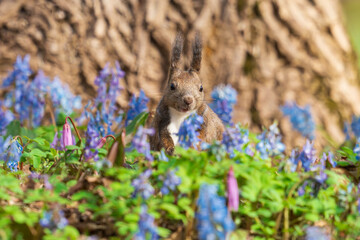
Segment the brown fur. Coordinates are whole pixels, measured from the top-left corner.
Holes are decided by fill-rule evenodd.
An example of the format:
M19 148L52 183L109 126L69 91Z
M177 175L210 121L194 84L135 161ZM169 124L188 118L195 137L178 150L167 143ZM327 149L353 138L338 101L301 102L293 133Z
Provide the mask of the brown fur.
M204 121L199 132L200 133L199 137L204 141L211 142L215 140L221 140L224 129L223 123L218 117L204 101L204 92L199 90L202 86L202 82L199 77L199 73L201 64L201 58L202 46L199 34L196 34L193 46L193 57L190 69L186 71L179 69L179 64L183 46L183 39L180 33L178 34L173 45L168 81L168 85L165 90L165 92L156 110L155 116L152 125L155 130L155 134L150 137L150 141L151 149L159 151L164 148L167 154L173 154L174 150L174 143L168 128L171 120L170 111L170 107L180 112L185 111L196 111L199 115L203 117Z

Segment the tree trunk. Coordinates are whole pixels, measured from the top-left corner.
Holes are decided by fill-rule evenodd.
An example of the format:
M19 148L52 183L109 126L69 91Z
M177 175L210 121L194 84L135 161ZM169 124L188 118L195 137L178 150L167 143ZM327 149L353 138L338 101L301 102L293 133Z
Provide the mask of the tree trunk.
M35 69L41 68L49 76L58 76L64 81L70 83L76 93L82 94L85 99L95 95L94 80L97 73L106 63L118 60L127 75L121 84L126 87L118 102L124 107L132 93L137 93L141 87L152 100L152 110L161 97L161 91L166 82L171 44L178 29L183 32L187 41L184 50L188 60L190 55L190 42L196 31L200 31L203 39L204 49L201 74L208 100L214 86L221 83L229 83L239 91L234 118L244 124L250 124L252 129L259 130L262 125L269 126L275 119L279 119L281 129L285 135L285 141L291 145L302 145L304 140L291 130L289 120L281 117L279 106L287 101L296 101L301 105L310 104L316 124L328 132L330 137L339 143L345 138L342 132L343 121L350 118L353 113L360 114L360 93L355 56L344 28L338 0L165 0L66 0L2 0L0 4L0 75L4 77L18 54L23 55L27 53L31 54L31 66ZM323 131L317 131L317 144L323 144L325 139Z

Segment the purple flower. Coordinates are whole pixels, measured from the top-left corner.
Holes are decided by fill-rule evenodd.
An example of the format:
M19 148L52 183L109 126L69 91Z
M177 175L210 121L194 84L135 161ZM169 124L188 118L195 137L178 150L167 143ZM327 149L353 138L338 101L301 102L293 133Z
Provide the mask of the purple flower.
M235 155L235 150L240 151L238 152L243 152L243 148L249 141L249 131L246 129L242 129L237 125L234 127L226 127L224 132L223 134L223 138L222 142L225 146L226 147L226 151L230 154L230 158L233 158Z
M237 181L234 175L233 167L231 165L227 178L227 185L228 203L228 207L230 211L237 211L239 207L239 191Z
M179 144L186 149L190 147L194 147L195 148L200 141L201 140L197 137L199 136L199 132L198 131L203 123L203 117L198 115L194 113L184 120L180 127L178 134L179 140Z
M235 228L235 224L233 222L231 218L230 212L227 210L225 198L217 195L218 187L215 185L202 184L200 188L198 201L197 202L198 210L196 214L197 226L199 238L200 240L215 239L226 239L227 235Z
M299 162L299 158L298 155L299 155L297 151L293 149L291 153L290 158L289 157L288 162L290 166L290 170L291 172L295 172L297 168Z
M144 112L148 111L147 104L149 101L149 100L146 96L143 90L141 89L138 97L137 98L134 94L132 97L129 103L129 107L130 107L127 113L127 117L125 125L127 126L136 116L143 112Z
M154 189L150 183L149 182L149 177L151 176L152 172L152 170L148 169L147 170L143 172L140 176L132 181L132 185L135 189L134 193L133 191L133 196L134 198L137 194L141 194L141 196L143 199L147 199L154 194Z
M150 145L148 141L147 140L148 135L152 135L155 133L154 129L147 129L142 126L140 126L137 131L131 142L131 146L128 150L132 151L131 150L135 149L140 153L144 154L146 159L150 161L151 161L154 159L150 152Z
M92 158L96 161L97 159L98 161L98 151L96 150L99 143L99 138L100 138L98 130L96 127L95 122L95 120L91 117L87 127L87 130L85 136L86 136L86 140L84 154L85 159L88 160ZM92 150L93 148L93 152Z
M154 223L154 217L153 217L147 213L147 207L146 205L142 205L141 208L140 221L139 219L138 225L139 229L137 233L135 234L134 239L137 240L143 240L150 239L146 237L149 236L151 240L155 240L159 238L158 237L157 233L158 231Z
M293 128L298 131L305 137L311 140L315 138L314 132L315 128L315 124L312 117L310 110L310 106L306 105L304 109L295 104L297 103L286 103L285 105L280 108L285 116L289 116Z
M174 191L176 187L176 186L180 185L181 181L181 178L176 175L174 170L172 170L167 172L166 177L161 176L159 177L163 182L163 186L161 189L162 194L166 195L167 194L171 191L170 190Z
M237 93L235 89L234 89L229 85L219 85L212 91L211 95L214 101L214 102L209 105L212 109L219 117L223 122L227 124L231 124L232 115L233 107L235 104L237 100Z
M65 124L63 126L63 133L61 139L62 146L64 147L76 144L73 141L71 130L71 128L69 124L65 121Z
M309 143L311 142L308 140L306 140L306 143L303 148L302 152L300 152L299 159L302 163L302 166L306 172L310 170L310 165L314 163L316 159L316 151L313 146L313 143Z

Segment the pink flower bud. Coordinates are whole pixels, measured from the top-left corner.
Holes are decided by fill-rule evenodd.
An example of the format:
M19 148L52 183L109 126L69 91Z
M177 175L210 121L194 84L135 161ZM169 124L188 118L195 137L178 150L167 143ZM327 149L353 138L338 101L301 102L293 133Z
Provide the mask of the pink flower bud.
M234 175L233 167L231 165L227 178L227 187L228 201L228 205L229 211L237 211L239 207L239 191L237 181Z
M106 142L107 138L105 137L101 138L101 139L96 147L97 148L102 148Z
M63 126L63 130L62 141L63 147L69 146L70 145L74 145L74 143L73 138L71 133L71 129L70 125L66 122L65 123Z

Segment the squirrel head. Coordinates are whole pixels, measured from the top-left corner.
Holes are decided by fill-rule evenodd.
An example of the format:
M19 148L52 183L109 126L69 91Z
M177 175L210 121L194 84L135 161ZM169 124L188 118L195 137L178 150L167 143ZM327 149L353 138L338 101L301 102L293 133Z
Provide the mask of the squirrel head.
M193 56L191 64L189 70L183 70L179 68L183 47L183 40L182 35L178 33L172 48L168 82L165 92L164 96L164 100L168 107L171 107L180 112L187 112L195 110L200 107L204 99L204 94L203 89L202 82L199 76L202 55L202 44L200 36L198 33L195 35L195 39L193 43Z

